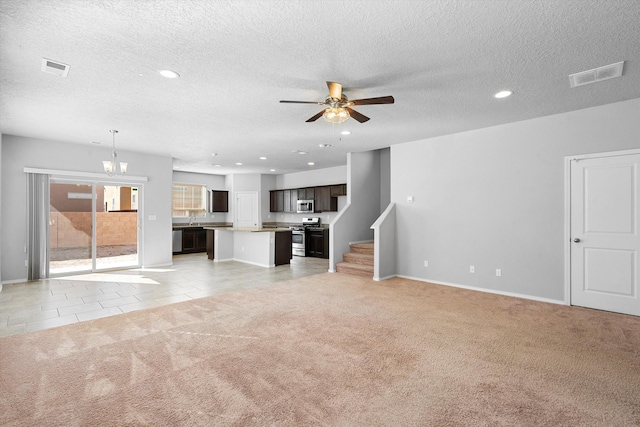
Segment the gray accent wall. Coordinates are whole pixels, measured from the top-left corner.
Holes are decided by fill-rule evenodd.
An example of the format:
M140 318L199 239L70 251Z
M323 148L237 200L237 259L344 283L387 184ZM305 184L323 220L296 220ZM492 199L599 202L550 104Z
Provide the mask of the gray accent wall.
M348 188L347 201L345 208L340 211L331 225L329 233L330 245L329 254L330 260L329 271L335 271L335 265L343 260L343 254L349 252L349 243L367 241L372 241L374 237L374 231L370 228L380 215L380 150L355 153L349 153L347 159L347 184Z
M622 102L494 127L391 146L391 200L397 204L397 274L406 277L560 302L565 300L564 277L565 176L564 156L640 148L640 99ZM501 269L502 277L496 277L496 269ZM468 271L472 264L475 268L475 275Z
M24 167L94 173L103 173L101 160L110 158L111 151L109 147L75 144L7 135L2 136L2 166L1 171L2 193L1 258L2 282L26 281L25 250L27 231L26 192L26 176ZM171 209L172 159L168 156L162 156L118 150L119 159L129 162L128 175L148 177L148 182L143 183L144 211L140 212L143 221L142 262L143 266L171 265L172 259ZM155 215L156 220L149 220L149 215Z

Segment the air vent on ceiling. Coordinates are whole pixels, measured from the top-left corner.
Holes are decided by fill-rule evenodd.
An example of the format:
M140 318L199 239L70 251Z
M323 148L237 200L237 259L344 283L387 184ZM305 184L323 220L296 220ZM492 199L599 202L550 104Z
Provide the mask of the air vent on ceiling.
M70 67L69 65L43 58L42 61L42 66L41 70L44 72L57 75L63 77L67 77Z
M616 63L577 73L569 75L570 84L571 88L589 84L605 80L622 76L623 71L624 61Z

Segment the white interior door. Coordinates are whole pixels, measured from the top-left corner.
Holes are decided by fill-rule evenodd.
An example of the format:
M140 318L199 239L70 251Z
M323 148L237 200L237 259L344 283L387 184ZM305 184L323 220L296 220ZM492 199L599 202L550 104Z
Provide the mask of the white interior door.
M640 154L616 155L612 153L601 157L592 156L573 160L571 164L570 200L571 220L570 280L571 304L581 306L640 316L640 305L638 269L640 248L640 235L638 231L640 194L639 168L640 164Z
M254 228L258 227L259 220L258 203L258 192L235 192L235 217L234 226L241 228Z

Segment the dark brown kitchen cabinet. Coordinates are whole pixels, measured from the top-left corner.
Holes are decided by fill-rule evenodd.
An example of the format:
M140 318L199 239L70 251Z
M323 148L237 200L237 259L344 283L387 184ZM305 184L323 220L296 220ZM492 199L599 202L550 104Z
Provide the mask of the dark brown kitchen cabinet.
M212 190L211 193L211 212L228 212L228 191Z
M331 197L343 196L347 195L346 186L346 184L341 184L339 185L332 185L330 188L330 193Z
M302 200L314 200L315 196L315 188L311 187L313 188L307 188L298 190L299 192L299 199ZM303 198L301 195L302 193L304 196Z
M337 196L341 196L346 195L346 184L293 189L279 190L270 190L270 212L297 212L297 204L298 200L314 200L314 210L319 213L322 212L333 212L337 211Z
M315 201L314 210L317 212L332 212L337 211L337 197L331 197L330 190L330 186L323 186L321 187L315 187Z
M289 230L286 231L280 231L275 233L275 255L274 264L276 265L290 264L290 260L292 259L292 232Z
M283 211L286 212L292 212L291 205L291 190L283 190Z
M291 193L290 200L291 212L297 212L298 191L297 189L293 189L291 190L290 191L290 195Z
M207 257L210 261L214 259L214 246L215 230L207 229L206 232L206 247Z
M324 229L322 230L307 230L306 241L306 255L310 257L315 257L329 259L329 229Z
M270 192L270 212L284 212L284 190L275 190Z
M199 227L192 227L183 229L182 238L182 249L181 253L191 253L206 252L206 232L203 228Z

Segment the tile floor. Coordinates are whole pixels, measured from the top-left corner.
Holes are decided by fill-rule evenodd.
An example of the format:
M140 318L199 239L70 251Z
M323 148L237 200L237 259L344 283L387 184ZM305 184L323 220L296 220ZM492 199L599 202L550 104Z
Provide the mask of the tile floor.
M208 260L205 253L173 256L173 265L163 268L147 268L72 275L31 282L4 285L0 293L0 337L29 332L129 312L222 293L262 286L281 281L327 272L328 260L316 258L294 257L291 264L268 269L234 261L218 263Z

